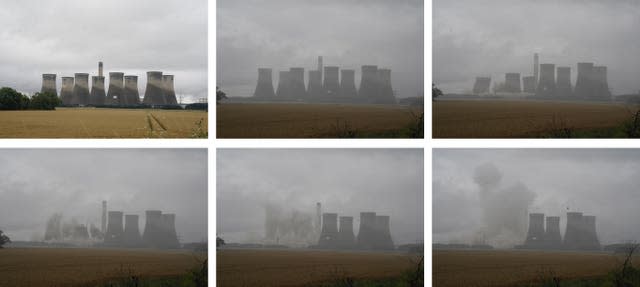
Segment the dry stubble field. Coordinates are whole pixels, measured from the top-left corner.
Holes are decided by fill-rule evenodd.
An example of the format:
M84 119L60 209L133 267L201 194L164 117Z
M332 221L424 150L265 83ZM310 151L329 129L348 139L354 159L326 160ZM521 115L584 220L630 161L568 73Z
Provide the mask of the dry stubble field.
M208 113L203 111L177 110L132 109L58 108L54 111L0 111L0 138L150 138L185 138L190 137L197 126L197 122L202 120L202 130L207 131Z
M90 283L99 283L107 280L126 276L130 269L133 274L143 277L154 277L177 276L184 274L199 265L198 259L202 260L203 256L187 251L132 250L118 249L52 248L11 248L0 250L0 286L8 286L17 287L21 286L40 287L71 286L85 286Z
M367 133L383 132L402 129L411 123L415 115L419 116L424 111L420 108L412 108L400 106L368 105L316 104L260 104L226 103L217 106L217 134L219 138L298 138L321 137L336 137L337 130L344 130L345 123L350 130Z
M344 278L348 276L361 279L386 278L398 276L408 269L415 267L417 257L413 255L394 253L352 252L325 251L319 250L257 250L223 249L217 251L217 286L231 287L238 286L311 286L333 279Z
M615 127L621 125L625 120L629 120L638 107L612 103L588 103L566 102L510 100L477 100L473 101L453 100L442 100L433 102L433 138L503 138L526 137L539 137L553 129L566 127L578 130L585 130Z
M565 279L583 278L601 276L606 274L621 264L624 258L615 256L609 253L591 253L509 250L479 251L433 250L433 282L435 287L472 286L520 286L543 279L549 279L552 275Z

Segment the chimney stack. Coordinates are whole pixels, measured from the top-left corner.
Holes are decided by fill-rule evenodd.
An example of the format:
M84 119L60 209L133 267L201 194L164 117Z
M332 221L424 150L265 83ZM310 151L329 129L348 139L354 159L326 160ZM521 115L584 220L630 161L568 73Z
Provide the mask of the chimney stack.
M102 201L102 210L101 227L101 231L104 235L106 231L107 219L107 201Z

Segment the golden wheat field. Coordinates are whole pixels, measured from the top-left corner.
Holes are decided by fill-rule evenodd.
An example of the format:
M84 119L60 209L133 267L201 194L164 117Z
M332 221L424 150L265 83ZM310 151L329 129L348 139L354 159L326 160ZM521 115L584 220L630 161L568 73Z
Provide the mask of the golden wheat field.
M334 137L347 131L355 131L361 133L373 133L398 130L405 128L423 113L422 108L413 108L398 106L368 105L316 104L250 104L231 103L217 105L217 138L298 138L321 137Z
M398 276L407 269L414 268L418 261L415 255L392 253L345 252L314 250L252 250L225 249L217 251L217 286L314 286L333 279L349 277L358 278L385 278Z
M563 279L586 278L604 275L620 265L625 258L608 253L588 253L566 252L509 250L475 251L433 250L433 282L435 287L472 286L521 286L544 279L550 279L553 275Z
M130 274L142 277L160 277L181 275L198 266L205 255L185 251L134 250L114 249L55 248L10 248L0 250L0 286L19 286L42 287L69 286L85 286L102 282L116 278L124 277Z
M202 111L180 110L126 109L67 108L58 108L54 111L0 111L0 138L185 138L190 137L199 130L206 132L208 120L207 112Z
M509 100L445 101L433 101L433 138L509 138L536 137L545 136L549 131L566 128L574 130L585 130L614 127L621 125L625 121L631 119L638 107L612 103L591 103Z

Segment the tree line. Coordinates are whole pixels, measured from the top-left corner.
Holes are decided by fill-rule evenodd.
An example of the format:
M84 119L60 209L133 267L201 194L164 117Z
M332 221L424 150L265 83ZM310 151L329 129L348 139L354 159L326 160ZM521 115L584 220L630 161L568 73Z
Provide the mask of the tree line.
M19 92L12 88L6 87L2 87L0 90L0 110L53 110L63 102L54 94L47 92L34 94L31 98Z

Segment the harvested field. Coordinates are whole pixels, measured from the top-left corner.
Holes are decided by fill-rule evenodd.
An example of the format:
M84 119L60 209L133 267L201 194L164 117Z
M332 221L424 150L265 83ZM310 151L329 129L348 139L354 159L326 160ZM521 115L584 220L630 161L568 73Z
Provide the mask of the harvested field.
M137 109L59 108L54 111L0 111L0 138L186 138L191 136L198 127L197 123L202 120L201 128L205 131L207 130L208 113L202 111Z
M348 252L303 250L254 250L225 249L217 251L217 286L314 286L323 282L348 277L359 278L385 278L398 276L408 269L416 267L416 257L405 254L391 253Z
M404 129L418 118L423 111L419 108L412 108L400 106L368 105L314 104L250 104L231 103L217 105L217 138L287 138L338 137L346 132L353 131L360 133L380 133Z
M519 286L556 276L562 279L587 278L605 275L615 268L620 266L624 259L608 253L587 253L513 250L475 251L433 250L433 282L435 287L462 286Z
M618 127L625 121L630 120L638 107L612 103L590 103L510 100L478 100L474 101L443 100L433 102L433 138L514 138L543 137L556 130L570 129L576 131Z
M179 276L186 273L200 264L197 259L204 256L185 251L134 250L116 249L51 248L50 248L11 248L0 250L0 286L21 286L40 287L63 286L93 286L97 283L116 278L124 277L130 274L139 276L143 278L152 277Z

